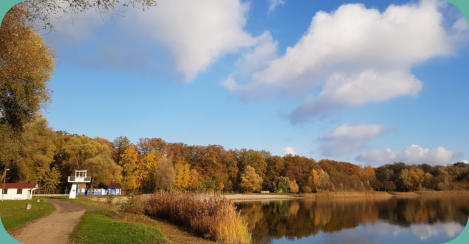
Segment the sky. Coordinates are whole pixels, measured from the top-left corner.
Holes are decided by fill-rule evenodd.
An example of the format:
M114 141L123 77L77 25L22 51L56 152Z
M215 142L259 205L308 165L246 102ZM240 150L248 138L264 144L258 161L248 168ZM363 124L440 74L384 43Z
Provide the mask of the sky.
M457 8L442 1L432 0L413 1L255 0L158 0L158 5L147 10L118 8L110 12L91 11L84 13L69 13L54 20L54 31L41 33L47 44L56 51L56 67L49 85L52 92L52 98L43 111L53 129L112 140L119 136L126 136L135 143L142 137L159 137L169 142L183 142L190 145L218 144L228 149L250 148L269 151L274 155L296 154L317 159L326 158L373 166L400 161L415 164L423 163L444 165L469 159L468 137L469 133L469 81L469 28L466 20Z

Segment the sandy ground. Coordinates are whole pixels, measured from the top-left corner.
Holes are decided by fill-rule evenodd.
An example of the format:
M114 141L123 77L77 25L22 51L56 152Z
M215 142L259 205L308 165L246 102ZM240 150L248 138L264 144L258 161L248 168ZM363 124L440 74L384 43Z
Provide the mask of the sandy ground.
M73 231L75 227L79 222L86 210L92 209L92 207L73 203L56 199L48 199L48 201L54 205L56 209L55 211L48 215L32 221L26 224L22 227L10 234L16 239L24 243L33 244L60 244L69 242L69 236Z

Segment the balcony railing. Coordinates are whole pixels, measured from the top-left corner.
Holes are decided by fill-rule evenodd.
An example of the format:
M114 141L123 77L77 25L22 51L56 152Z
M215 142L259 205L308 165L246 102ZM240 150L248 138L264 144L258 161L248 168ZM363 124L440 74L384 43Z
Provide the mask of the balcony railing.
M90 176L84 177L68 176L68 182L91 182L91 178Z

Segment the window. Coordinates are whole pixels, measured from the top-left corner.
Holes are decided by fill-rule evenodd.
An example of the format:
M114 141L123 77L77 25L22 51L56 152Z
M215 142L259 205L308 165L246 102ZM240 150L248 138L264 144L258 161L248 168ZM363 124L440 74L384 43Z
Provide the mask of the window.
M22 194L22 190L24 189L17 189L17 194Z
M8 194L8 189L3 189L5 190L4 194Z

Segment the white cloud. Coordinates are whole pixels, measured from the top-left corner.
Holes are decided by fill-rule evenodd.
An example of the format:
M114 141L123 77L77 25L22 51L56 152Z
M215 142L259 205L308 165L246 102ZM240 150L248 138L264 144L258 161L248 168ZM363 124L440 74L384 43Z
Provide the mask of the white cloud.
M469 164L469 161L465 160L460 161L467 164Z
M421 240L425 240L433 236L437 236L441 233L445 233L448 237L455 237L456 234L461 232L463 228L460 224L452 222L448 222L450 223L437 223L432 225L424 224L414 224L410 226L410 231Z
M157 7L152 8L137 15L137 28L142 32L147 34L156 41L161 42L169 48L175 59L177 71L183 74L186 80L190 81L196 77L199 72L203 71L218 58L226 53L235 51L242 47L247 47L255 44L256 39L243 30L246 20L245 15L248 9L248 4L237 0L160 0Z
M269 0L269 12L271 12L275 10L278 6L285 4L285 0Z
M52 34L51 42L55 46L64 44L69 47L61 49L66 51L79 42L88 41L95 37L97 32L105 32L105 36L95 41L99 44L96 51L89 55L96 60L113 63L115 58L119 56L122 61L128 60L129 66L137 62L136 66L144 64L149 60L163 60L165 66L170 63L178 74L182 75L186 81L191 81L201 72L216 60L225 54L236 51L240 48L256 45L257 39L244 30L249 4L240 0L159 0L157 6L144 10L129 8L116 9L115 12L102 14L94 11L63 16L54 23L57 32ZM98 57L102 47L115 46L112 56ZM130 54L135 50L146 49L146 55L139 52L131 59L126 51L130 49ZM166 49L155 53L153 49L162 48ZM118 42L122 39L125 39L124 44ZM138 63L138 59L142 59L142 63ZM169 49L169 59L167 53Z
M286 155L297 155L297 154L294 149L293 147L287 146L285 148L284 146L283 153L284 157Z
M307 31L294 46L288 47L284 55L262 61L268 66L254 71L246 78L235 71L231 76L231 85L227 88L240 95L268 87L278 89L281 94L306 95L318 87L323 87L319 95L310 97L291 114L292 122L298 122L314 116L324 114L331 110L351 106L356 106L370 102L380 102L400 96L416 96L422 90L422 82L409 72L413 66L429 59L451 53L451 38L442 25L442 15L439 11L437 2L433 0L422 0L419 4L391 5L383 12L367 8L361 4L344 4L331 14L321 11L315 14ZM241 84L236 80L247 81ZM269 54L277 53L270 50Z
M366 124L362 125L352 126L346 125L342 125L337 128L330 134L319 139L319 148L322 154L326 156L332 156L345 154L353 152L362 148L366 146L367 142L371 139L384 132L391 128L386 128L380 125Z
M410 145L402 151L394 151L390 149L377 149L363 152L355 159L358 161L367 163L371 165L379 165L396 162L404 162L410 164L420 164L424 163L431 164L448 164L458 156L459 156L459 153L443 148L445 147L440 146L433 150L416 145Z

